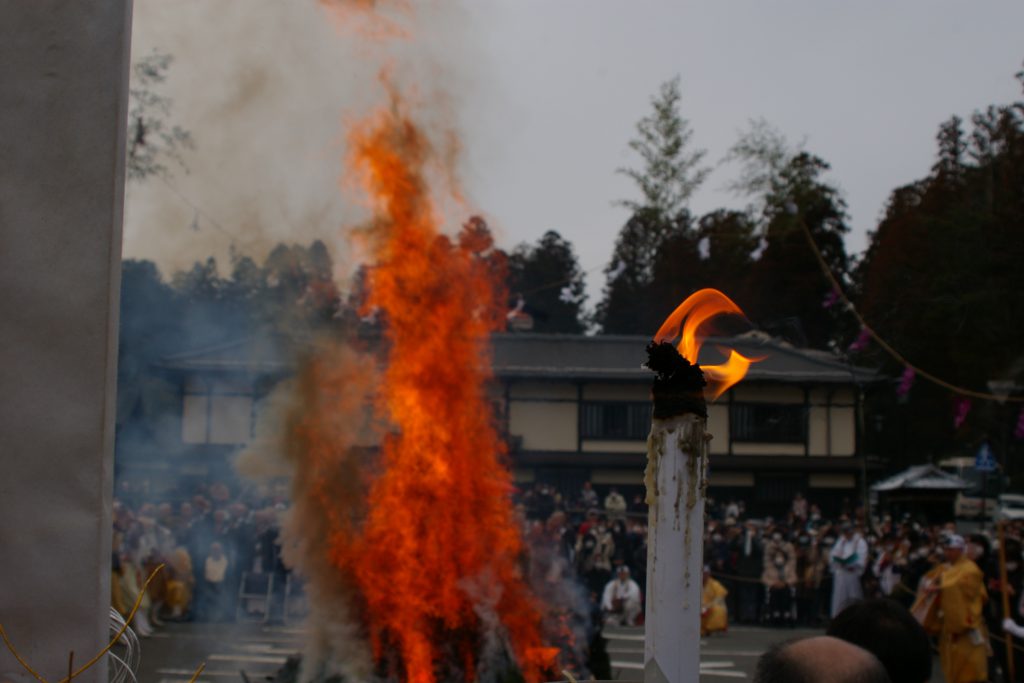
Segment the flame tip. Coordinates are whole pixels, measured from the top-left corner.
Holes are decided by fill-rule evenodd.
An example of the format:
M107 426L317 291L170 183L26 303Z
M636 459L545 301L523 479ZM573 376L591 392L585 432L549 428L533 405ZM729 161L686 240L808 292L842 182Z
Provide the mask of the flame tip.
M687 361L699 367L699 353L707 335L700 335L700 329L712 319L724 315L737 315L747 319L741 308L730 298L719 290L711 288L702 288L689 296L669 315L654 336L655 343L662 343L679 338L678 350ZM752 363L758 362L764 358L749 358L730 348L728 360L722 364L705 366L701 368L709 378L708 386L711 400L715 400L744 377ZM727 347L717 346L724 352Z

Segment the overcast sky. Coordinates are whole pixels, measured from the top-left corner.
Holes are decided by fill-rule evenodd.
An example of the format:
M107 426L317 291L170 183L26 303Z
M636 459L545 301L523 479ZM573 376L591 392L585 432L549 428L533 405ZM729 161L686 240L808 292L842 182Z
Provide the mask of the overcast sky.
M612 200L636 197L636 190L615 168L638 164L627 146L660 83L679 74L683 92L682 109L709 161L718 162L750 119L763 118L832 165L830 180L840 187L850 207L850 251L861 252L892 188L925 175L933 162L936 127L954 113L968 118L973 109L1022 97L1014 76L1024 60L1024 3L1019 0L951 1L708 0L703 2L636 0L426 0L418 3L417 37L396 49L397 64L448 93L462 139L461 178L469 201L489 218L506 248L554 229L573 242L588 277L590 304L596 303L614 238L628 214ZM375 74L382 54L358 49L352 36L338 31L314 0L135 0L134 58L158 48L175 56L166 92L174 98L174 119L191 130L198 148L187 155L189 172L175 171L169 185L155 178L128 187L124 250L126 257L154 258L167 273L213 253L224 262L230 245L259 257L278 240L327 239L346 268L344 229L361 215L341 192L343 118L357 115L381 97ZM727 166L717 168L690 204L696 213L747 203L722 189L737 171Z

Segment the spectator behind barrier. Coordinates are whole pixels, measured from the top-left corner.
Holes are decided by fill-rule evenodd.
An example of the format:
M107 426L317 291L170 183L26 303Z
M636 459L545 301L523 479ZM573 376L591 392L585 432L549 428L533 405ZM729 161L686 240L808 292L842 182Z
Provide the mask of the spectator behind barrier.
M830 624L826 634L854 644L870 652L880 660L894 683L925 683L930 680L932 671L932 655L928 635L907 609L895 601L883 598L863 600L855 603L843 610Z

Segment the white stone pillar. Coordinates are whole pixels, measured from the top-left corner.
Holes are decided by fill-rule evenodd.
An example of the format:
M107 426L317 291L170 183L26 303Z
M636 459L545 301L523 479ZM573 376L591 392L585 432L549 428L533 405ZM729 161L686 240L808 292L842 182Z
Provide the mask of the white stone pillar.
M699 645L703 558L703 541L707 454L705 433L706 419L693 413L686 413L679 416L654 420L648 443L648 462L645 477L649 515L645 632L644 683L698 683L700 655Z
M69 650L81 665L107 643L110 596L111 500L126 115L131 0L0 0L0 319L0 621L23 657L51 682L66 677ZM0 644L0 680L34 681ZM106 681L105 663L75 680Z

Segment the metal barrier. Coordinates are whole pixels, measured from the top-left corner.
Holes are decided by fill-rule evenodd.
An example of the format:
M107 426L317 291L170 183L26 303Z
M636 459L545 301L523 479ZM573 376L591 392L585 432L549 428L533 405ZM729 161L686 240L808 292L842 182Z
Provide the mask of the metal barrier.
M241 622L245 621L266 623L270 618L273 592L274 588L274 577L272 573L258 573L244 572L241 577L236 608L236 621Z

